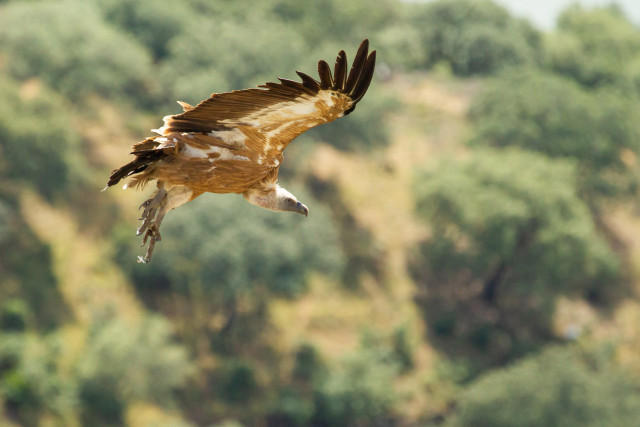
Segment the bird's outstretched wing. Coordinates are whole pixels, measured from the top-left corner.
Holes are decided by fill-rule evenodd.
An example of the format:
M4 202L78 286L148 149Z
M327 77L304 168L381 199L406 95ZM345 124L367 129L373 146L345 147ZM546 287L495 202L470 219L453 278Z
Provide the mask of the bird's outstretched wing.
M330 122L351 112L367 90L374 74L376 51L368 52L368 40L364 40L359 47L350 71L347 74L347 59L344 51L340 51L337 57L333 75L328 64L323 60L318 62L319 81L302 72L297 72L303 82L281 79L279 83L267 83L256 88L216 94L194 107L183 103L184 113L165 117L165 125L157 131L165 136L174 132L215 133L240 128L255 135L253 141L260 141L265 147L251 147L256 150L265 152L277 147L280 152L287 143L303 132L315 126Z

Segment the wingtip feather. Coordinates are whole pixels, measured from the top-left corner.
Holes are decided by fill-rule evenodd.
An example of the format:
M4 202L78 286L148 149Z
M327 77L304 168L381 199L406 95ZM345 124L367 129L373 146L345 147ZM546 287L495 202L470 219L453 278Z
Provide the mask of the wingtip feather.
M320 86L320 82L317 81L313 78L307 74L299 71L296 71L297 74L302 80L303 85L307 88L315 92L319 90Z
M191 110L195 108L195 107L185 102L181 101L176 101L182 108L184 112L190 111Z
M363 97L367 90L372 80L374 73L375 68L376 56L377 53L374 49L369 55L366 60L361 73L357 82L354 88L350 94L353 99L353 102L356 103Z
M366 62L369 45L368 39L364 39L361 43L359 47L351 67L347 80L345 87L345 92L351 93L355 87L357 83L362 72L364 66Z
M346 72L347 66L347 59L345 51L341 50L338 54L335 64L334 71L334 84L332 88L335 90L344 90L346 85L346 78L347 76Z
M318 63L318 71L320 79L320 87L323 89L328 89L333 87L333 80L330 68L327 62L321 59Z

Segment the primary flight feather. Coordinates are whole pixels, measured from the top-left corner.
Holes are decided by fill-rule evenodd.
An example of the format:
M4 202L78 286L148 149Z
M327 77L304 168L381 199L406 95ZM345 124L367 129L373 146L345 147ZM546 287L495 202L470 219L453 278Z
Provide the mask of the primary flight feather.
M283 151L290 142L305 131L323 123L328 123L353 111L366 92L373 77L376 55L375 51L368 53L368 40L364 40L358 49L351 68L347 74L347 59L344 51L340 51L336 59L333 76L328 63L322 60L318 63L319 81L302 72L297 72L303 82L279 79L280 83L267 83L257 88L214 94L194 107L179 101L184 113L164 117L164 126L153 131L158 134L134 145L132 153L135 157L131 162L113 171L107 183L107 188L127 177L133 177L125 187L140 187L153 180L157 181L157 190L152 197L143 203L142 224L138 229L138 235L144 234L143 245L149 240L147 254L138 260L145 263L150 260L155 243L161 239L159 228L166 213L206 192L217 193L241 193L249 203L275 211L290 211L308 215L308 208L278 184L278 170L283 158Z

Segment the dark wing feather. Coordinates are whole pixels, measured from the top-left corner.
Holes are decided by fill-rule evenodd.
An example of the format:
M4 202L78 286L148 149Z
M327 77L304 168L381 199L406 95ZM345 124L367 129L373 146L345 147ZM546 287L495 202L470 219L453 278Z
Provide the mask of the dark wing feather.
M302 78L303 82L302 82L304 86L313 91L316 92L320 89L320 85L319 82L314 79L310 76L302 72L298 71L295 72L299 75L298 76Z
M302 83L295 81L287 79L278 78L282 85L286 86L292 89L299 90L307 93L311 95L313 95L317 92L307 87Z
M367 57L368 47L368 40L365 39L360 45L353 62L351 69L348 76L347 81L345 88L346 92L351 92L355 86L360 76L365 63Z
M322 89L330 89L333 85L333 81L330 68L327 62L321 59L318 63L318 71L320 78L320 85Z
M372 79L375 65L376 56L376 52L374 50L367 59L362 71L359 79L356 84L354 89L350 93L351 98L352 98L355 104L363 97L367 90Z
M337 56L335 65L334 70L334 84L332 89L337 90L343 90L346 86L346 72L347 62L346 53L342 49Z

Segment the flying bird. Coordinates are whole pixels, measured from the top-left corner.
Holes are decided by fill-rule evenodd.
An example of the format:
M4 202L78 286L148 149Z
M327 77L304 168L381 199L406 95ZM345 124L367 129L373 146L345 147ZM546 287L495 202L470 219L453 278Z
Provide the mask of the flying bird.
M318 63L319 81L304 73L296 71L302 82L279 78L279 83L270 82L255 88L216 94L194 106L178 101L185 112L164 117L164 126L151 131L158 134L132 146L133 160L112 172L105 189L128 177L132 178L123 188L134 187L141 188L151 181L156 180L157 191L140 206L142 223L137 230L137 235L143 235L142 247L150 240L146 255L138 257L138 261L145 263L150 260L156 242L161 240L160 226L167 212L192 200L204 193L240 193L251 204L275 211L295 212L307 216L310 210L292 194L278 184L278 173L283 157L283 151L292 140L307 130L322 124L331 122L352 112L367 90L374 74L376 51L368 52L369 41L365 39L360 45L348 74L345 51L340 51L336 59L333 75L327 62L321 59Z

